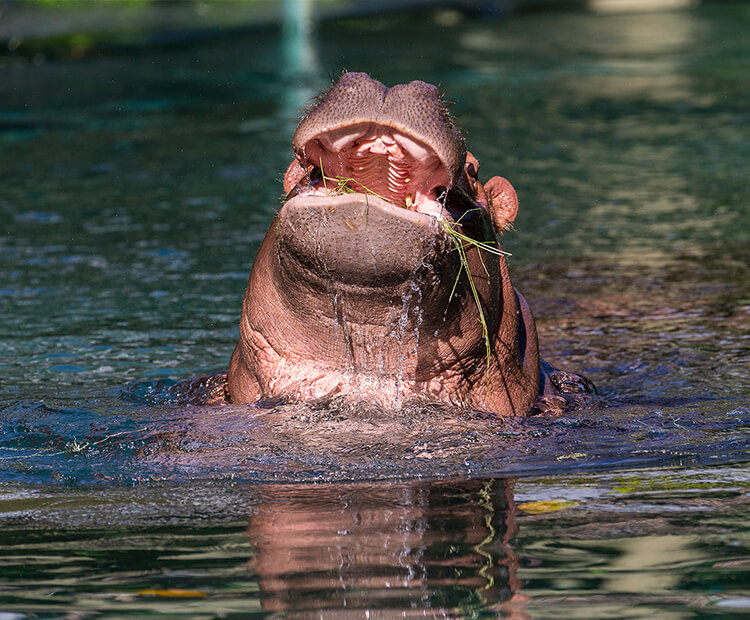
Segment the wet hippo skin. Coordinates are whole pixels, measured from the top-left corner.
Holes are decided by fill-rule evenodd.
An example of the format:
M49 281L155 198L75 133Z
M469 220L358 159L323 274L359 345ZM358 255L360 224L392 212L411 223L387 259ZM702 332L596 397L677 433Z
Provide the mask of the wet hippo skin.
M363 73L346 73L309 108L292 140L296 158L285 174L284 191L288 194L254 261L242 309L239 340L231 359L225 393L231 403L250 403L262 399L306 400L340 396L396 407L408 401L436 402L492 412L502 416L527 414L542 394L553 395L556 388L540 365L536 329L528 305L512 286L505 257L499 250L497 237L517 217L518 201L510 182L498 176L480 183L478 162L468 151L435 86L417 81L389 88Z

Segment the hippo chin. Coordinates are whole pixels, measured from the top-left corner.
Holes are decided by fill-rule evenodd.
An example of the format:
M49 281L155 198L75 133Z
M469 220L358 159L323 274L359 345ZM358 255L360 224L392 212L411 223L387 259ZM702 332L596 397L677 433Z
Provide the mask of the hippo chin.
M435 87L419 81L390 88L362 73L347 73L309 110L296 131L293 141L296 159L287 171L284 185L287 196L255 259L243 304L239 340L231 359L225 391L228 402L247 403L265 399L309 400L339 395L394 408L410 400L444 403L506 415L525 415L543 392L553 389L540 365L536 329L526 302L512 287L504 255L499 250L496 237L514 220L517 210L516 192L506 180L496 176L483 185L478 181L478 162L468 151Z

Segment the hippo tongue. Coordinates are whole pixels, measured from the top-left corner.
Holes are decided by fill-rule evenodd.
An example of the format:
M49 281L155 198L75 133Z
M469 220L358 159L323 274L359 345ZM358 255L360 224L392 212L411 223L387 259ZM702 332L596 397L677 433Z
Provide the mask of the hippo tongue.
M295 196L282 207L276 232L281 265L289 270L301 268L307 275L301 276L325 283L331 280L358 288L379 288L404 282L412 276L417 268L427 263L434 264L444 255L449 241L439 222L433 217L396 207L376 197L359 194L346 194L338 196L324 196L308 194Z

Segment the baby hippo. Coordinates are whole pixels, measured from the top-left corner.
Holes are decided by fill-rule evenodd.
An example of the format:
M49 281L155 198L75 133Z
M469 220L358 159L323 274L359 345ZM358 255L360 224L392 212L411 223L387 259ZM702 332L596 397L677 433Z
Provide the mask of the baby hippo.
M340 396L395 408L407 402L442 403L509 416L527 414L541 396L552 396L558 391L540 360L534 320L525 300L512 286L507 263L496 239L515 219L519 205L511 183L497 176L482 184L478 177L479 163L469 152L436 87L420 81L388 88L364 73L346 73L308 110L293 136L295 159L285 174L284 189L287 195L254 261L242 309L239 340L232 356L222 396L231 403L250 403L263 399L307 400Z

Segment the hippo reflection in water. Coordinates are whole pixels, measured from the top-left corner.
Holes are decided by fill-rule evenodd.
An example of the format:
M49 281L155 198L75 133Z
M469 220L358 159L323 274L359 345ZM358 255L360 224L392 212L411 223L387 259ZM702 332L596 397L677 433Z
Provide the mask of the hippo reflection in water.
M518 201L510 182L497 176L482 184L478 177L479 164L467 148L435 86L419 81L388 88L363 73L346 73L310 107L293 136L295 159L284 176L286 199L270 228L254 262L242 308L239 339L226 378L216 377L214 396L232 403L250 403L265 399L308 400L339 396L395 408L406 402L443 403L507 416L554 408L559 392L589 390L586 379L557 371L540 362L535 324L526 301L513 287L497 238L516 218Z
M264 499L255 506L246 531L255 552L248 565L260 588L262 609L300 618L330 618L473 617L494 612L503 618L527 618L524 608L525 600L517 573L520 559L514 545L518 510L514 502L512 480L470 480L464 481L353 484L271 485L257 489Z

